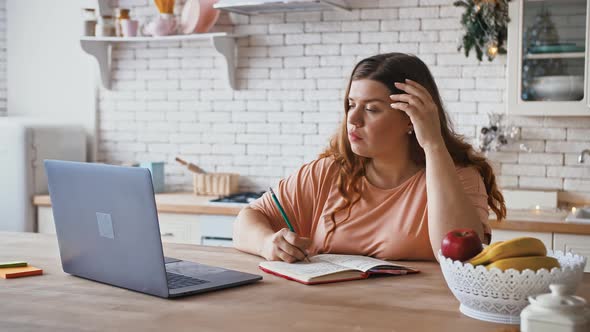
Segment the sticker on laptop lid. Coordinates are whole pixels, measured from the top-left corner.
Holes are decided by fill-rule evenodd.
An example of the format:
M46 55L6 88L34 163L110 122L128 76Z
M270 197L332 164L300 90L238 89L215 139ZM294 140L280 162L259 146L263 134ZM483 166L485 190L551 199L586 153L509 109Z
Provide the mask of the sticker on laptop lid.
M114 239L114 232L112 222L111 215L107 213L96 212L96 215L98 224L98 228L100 236L107 238Z

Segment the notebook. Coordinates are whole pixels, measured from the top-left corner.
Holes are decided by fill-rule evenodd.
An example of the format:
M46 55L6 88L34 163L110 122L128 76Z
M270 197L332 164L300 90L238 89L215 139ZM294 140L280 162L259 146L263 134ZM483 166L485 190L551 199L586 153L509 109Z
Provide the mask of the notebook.
M25 266L23 267L16 267L4 268L0 268L0 277L7 279L12 278L24 277L29 276L39 275L43 274L43 270L32 266Z
M409 267L369 257L356 255L326 254L322 254L310 257L310 262L306 262L288 263L280 261L264 261L259 264L259 268L264 272L302 283L308 285L337 282L352 280L365 279L372 275L402 275L419 272L419 270Z

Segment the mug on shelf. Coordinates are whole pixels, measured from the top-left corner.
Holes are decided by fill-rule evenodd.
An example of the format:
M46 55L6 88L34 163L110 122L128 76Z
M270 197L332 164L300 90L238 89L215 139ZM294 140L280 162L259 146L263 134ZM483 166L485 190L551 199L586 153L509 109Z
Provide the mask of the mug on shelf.
M147 24L142 27L141 31L143 35L158 36L164 36L169 35L176 34L177 27L177 23L175 18L173 14L160 13L157 17Z
M139 25L137 20L124 19L120 21L121 30L123 38L124 37L133 37L137 36L138 32L138 27Z

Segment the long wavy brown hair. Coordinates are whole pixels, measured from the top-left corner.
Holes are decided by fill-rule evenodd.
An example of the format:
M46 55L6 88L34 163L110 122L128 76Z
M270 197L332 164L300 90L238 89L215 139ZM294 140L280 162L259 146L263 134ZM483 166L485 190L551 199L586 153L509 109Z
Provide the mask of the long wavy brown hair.
M353 205L360 200L361 184L361 179L365 174L366 166L371 159L354 154L348 141L347 128L348 98L352 81L366 79L377 81L387 86L392 94L406 93L394 87L394 82L402 82L406 79L410 79L420 84L426 88L437 106L442 136L448 150L455 164L464 167L471 166L478 170L483 179L488 197L488 205L494 212L499 220L505 218L506 210L504 199L498 188L493 170L487 159L475 151L471 145L464 140L463 136L456 133L443 107L439 92L433 77L425 63L415 56L402 53L388 53L374 56L361 60L353 70L346 91L344 99L344 115L341 125L331 140L328 148L319 157L332 157L340 167L337 183L339 191L343 198L343 203L331 213L331 219L334 224L333 231L336 225L335 216L337 212L348 209L348 213L344 220L348 219ZM425 154L414 133L409 138L410 159L418 165L425 167Z

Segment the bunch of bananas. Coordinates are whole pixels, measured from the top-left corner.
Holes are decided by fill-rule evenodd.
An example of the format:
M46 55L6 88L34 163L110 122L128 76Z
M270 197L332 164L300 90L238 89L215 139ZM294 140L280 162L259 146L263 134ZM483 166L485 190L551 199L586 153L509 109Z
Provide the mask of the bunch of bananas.
M510 240L494 242L485 248L477 255L468 261L474 266L483 265L489 270L493 268L498 268L503 271L510 269L521 271L528 269L535 271L543 268L550 270L554 267L560 268L560 265L556 258L546 256L547 251L544 244L538 239L530 237L521 237Z

